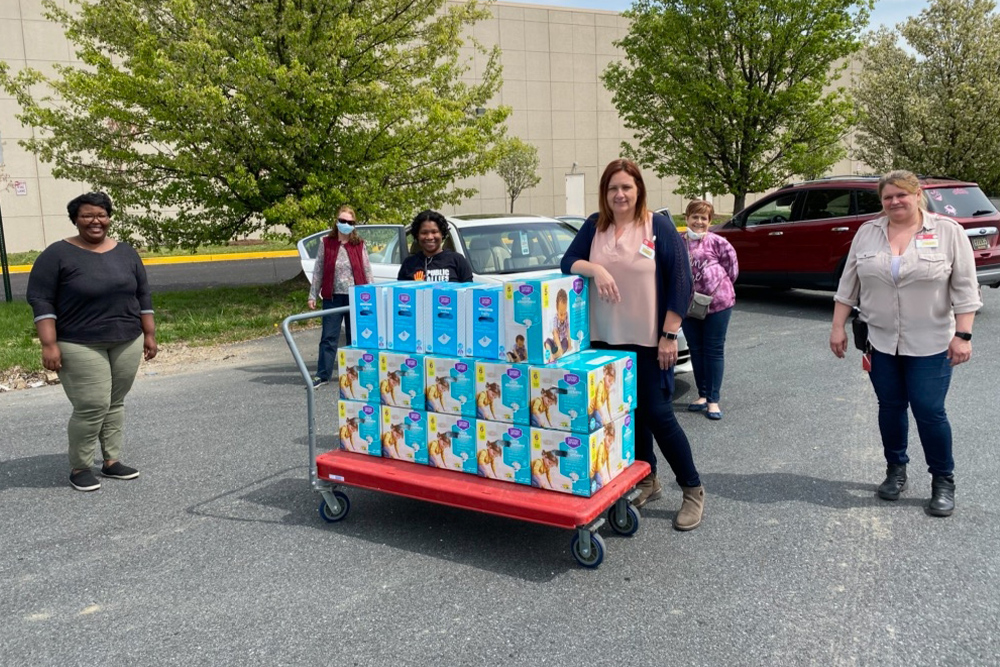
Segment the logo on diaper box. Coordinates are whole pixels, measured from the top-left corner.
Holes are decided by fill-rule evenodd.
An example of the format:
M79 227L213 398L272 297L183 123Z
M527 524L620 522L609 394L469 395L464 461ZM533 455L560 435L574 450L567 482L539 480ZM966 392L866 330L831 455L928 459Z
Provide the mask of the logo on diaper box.
M417 412L411 412L408 414L408 418L413 422L419 422L421 419L421 414Z
M366 362L370 363L374 362L374 355L373 355L369 353L364 353L361 358Z
M455 369L460 372L463 373L467 372L468 369L468 365L464 363L460 362L455 364Z
M629 370L631 370L633 366L633 361L631 357L630 357L626 359L625 368Z
M515 438L519 438L523 436L523 431L518 428L511 428L507 430L508 434Z
M520 370L511 368L506 371L506 375L512 379L516 380L520 378L522 374Z
M451 297L447 296L440 296L439 299L439 303L444 306L446 306L450 305L451 301Z
M531 285L521 285L519 288L519 292L525 295L529 295L529 294L533 293L534 289Z
M417 360L416 360L412 358L407 358L404 362L405 365L411 368L413 368L417 366Z
M566 383L570 385L574 385L580 382L580 377L575 374L566 374L563 379Z
M375 411L373 407L369 405L363 405L360 411L367 415L372 415Z
M410 300L410 296L407 294L399 294L399 299L401 303L408 303Z
M455 422L459 429L463 430L467 430L470 428L471 424L468 420L460 419Z
M481 306L486 307L491 307L493 301L491 297L480 297L479 301Z
M360 296L361 297L361 301L366 302L370 301L372 297L371 293L366 292L362 292Z
M579 438L573 437L565 437L565 442L569 447L574 448L578 448L582 444Z
M574 280L572 289L578 294L582 294L584 284L583 279L578 278Z

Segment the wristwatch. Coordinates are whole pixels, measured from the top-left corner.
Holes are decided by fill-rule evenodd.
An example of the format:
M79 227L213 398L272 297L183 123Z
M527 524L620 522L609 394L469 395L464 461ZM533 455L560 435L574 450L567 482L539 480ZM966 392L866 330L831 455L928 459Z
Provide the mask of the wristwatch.
M679 332L675 332L661 331L661 336L669 340L677 340L679 337Z
M971 341L972 337L972 333L970 332L956 331L954 335L959 338L966 341Z

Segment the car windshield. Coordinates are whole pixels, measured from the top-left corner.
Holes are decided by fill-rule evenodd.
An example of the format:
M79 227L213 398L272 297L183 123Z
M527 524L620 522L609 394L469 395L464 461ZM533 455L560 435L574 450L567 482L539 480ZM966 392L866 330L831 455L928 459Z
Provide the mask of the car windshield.
M515 223L461 228L460 233L465 252L476 274L501 274L550 269L558 270L561 258L575 236L575 231L564 222L547 222Z
M938 187L925 189L928 202L928 208L933 212L953 217L964 218L976 217L995 214L996 210L988 197L977 186L961 186L959 187Z

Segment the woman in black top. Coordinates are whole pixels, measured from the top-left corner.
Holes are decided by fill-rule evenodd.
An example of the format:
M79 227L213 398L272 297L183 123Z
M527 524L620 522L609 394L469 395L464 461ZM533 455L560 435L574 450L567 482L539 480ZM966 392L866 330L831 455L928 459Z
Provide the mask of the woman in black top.
M51 245L36 259L29 277L27 294L41 345L44 368L56 372L73 407L68 429L71 486L83 492L100 489L100 483L91 469L99 441L103 456L102 476L120 479L135 479L140 473L120 462L124 420L124 400L134 381L141 359L153 359L157 352L151 295L142 261L132 247L107 237L113 203L105 193L88 193L71 200L66 209L79 234Z
M411 234L416 240L419 251L404 260L398 273L397 279L436 282L471 282L473 278L472 268L467 258L456 252L444 249L443 244L448 232L448 225L444 216L436 211L426 210L416 215L411 225Z

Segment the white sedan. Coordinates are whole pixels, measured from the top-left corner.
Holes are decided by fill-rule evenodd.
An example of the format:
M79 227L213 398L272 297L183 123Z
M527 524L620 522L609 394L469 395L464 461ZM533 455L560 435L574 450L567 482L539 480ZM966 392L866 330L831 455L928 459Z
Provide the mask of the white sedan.
M488 215L464 215L448 217L449 231L444 246L467 257L472 265L474 282L495 283L559 271L561 258L575 236L577 230L565 222L548 217L511 214L492 214ZM417 249L408 225L362 225L355 228L366 241L375 282L396 280L401 262ZM303 238L297 245L304 273L311 280L321 238L329 232L323 231ZM679 362L676 370L680 373L691 371L690 355L682 333L679 343Z

